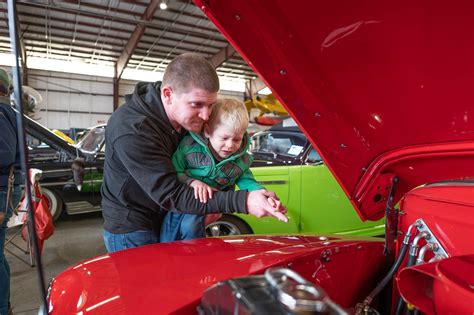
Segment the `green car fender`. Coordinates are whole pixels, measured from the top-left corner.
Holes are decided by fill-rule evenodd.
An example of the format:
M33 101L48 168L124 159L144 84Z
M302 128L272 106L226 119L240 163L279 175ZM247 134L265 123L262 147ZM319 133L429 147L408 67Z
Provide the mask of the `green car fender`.
M363 236L378 236L384 234L384 220L362 222L345 194L327 167L322 163L306 165L259 167L251 168L256 180L266 187L266 189L274 191L288 210L289 223L285 223L270 217L259 218L249 215L237 214L233 215L244 221L255 234L292 234L296 233L327 234L345 234Z

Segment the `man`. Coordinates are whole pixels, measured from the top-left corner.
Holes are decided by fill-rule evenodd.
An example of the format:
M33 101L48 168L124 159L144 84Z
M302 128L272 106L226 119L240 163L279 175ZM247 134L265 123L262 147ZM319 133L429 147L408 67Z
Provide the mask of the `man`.
M265 190L217 192L206 204L194 198L194 190L179 182L171 160L180 140L188 131L199 132L209 117L219 89L219 81L215 70L211 64L198 54L188 53L177 57L168 65L161 83L138 83L133 94L126 96L125 103L113 114L109 120L106 132L106 155L104 167L104 178L102 186L102 207L104 219L104 241L109 252L159 242L159 233L165 211L170 211L195 214L224 213L240 212L249 213L258 217L267 216L274 216L287 222L286 209L279 203L274 207L268 203L268 197L276 197L274 193Z
M19 170L20 160L19 154L15 112L11 106L9 97L10 91L10 77L6 70L0 68L0 127L2 131L0 138L0 315L11 314L10 297L10 271L8 263L4 254L4 250L7 227L7 224L13 212L13 207L16 207L21 197L21 190L20 186L21 180L21 175Z

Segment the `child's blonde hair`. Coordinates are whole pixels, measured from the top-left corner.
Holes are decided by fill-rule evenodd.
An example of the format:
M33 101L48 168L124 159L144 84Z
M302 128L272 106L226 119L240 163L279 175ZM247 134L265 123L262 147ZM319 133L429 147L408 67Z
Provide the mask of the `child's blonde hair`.
M219 98L212 108L212 112L209 118L208 122L208 126L212 129L216 126L223 123L233 126L235 131L243 132L247 129L249 122L249 118L247 110L245 104L241 101L234 98Z

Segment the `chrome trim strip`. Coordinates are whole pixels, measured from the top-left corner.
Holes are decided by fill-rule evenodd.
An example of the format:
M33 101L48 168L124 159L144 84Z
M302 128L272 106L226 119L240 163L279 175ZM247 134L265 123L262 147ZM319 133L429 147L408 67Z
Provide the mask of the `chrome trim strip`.
M41 172L44 174L55 173L59 172L63 172L68 171L66 172L72 171L71 168L62 168L64 169L60 169L46 170ZM86 167L85 166L84 171L90 171L97 170L97 167Z
M72 171L71 168L68 168L64 169L58 169L50 170L42 171L43 174L57 173L60 172L67 172Z
M259 184L266 185L284 185L288 183L288 181L280 180L276 180L272 181L258 181Z
M49 186L57 186L70 184L74 184L73 180L68 182L56 182L46 183L40 182L40 186L48 187Z

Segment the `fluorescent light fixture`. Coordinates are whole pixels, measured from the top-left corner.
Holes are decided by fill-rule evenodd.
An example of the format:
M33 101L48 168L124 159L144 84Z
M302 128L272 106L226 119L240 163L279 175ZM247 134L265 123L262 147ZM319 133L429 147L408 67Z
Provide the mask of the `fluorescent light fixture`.
M0 53L0 65L4 65L9 66L11 67L15 65L15 59L13 55L12 54L8 54Z
M125 79L139 81L153 82L162 80L163 76L163 72L157 72L142 70L133 69L125 68L121 77L123 79Z
M92 75L104 77L114 77L114 67L112 66L92 64L76 61L67 61L34 57L31 56L27 58L27 67L33 69L37 69L49 71L54 71L79 74Z
M121 78L124 79L139 81L153 82L162 80L164 73L160 72L155 72L143 70L130 69L128 68L124 70ZM245 92L245 80L230 80L226 78L219 77L220 85L220 90L239 92Z
M220 85L220 90L232 91L241 92L245 92L245 81L241 80L230 80L225 78L219 77Z
M258 94L267 95L272 94L272 91L267 87L264 88L259 91L258 90Z
M114 74L114 67L109 65L103 65L91 64L78 61L69 61L53 59L49 59L29 56L27 60L27 68L49 71L55 71L67 73L72 73L97 76L102 77L108 77L113 78ZM163 72L157 72L125 68L121 78L130 80L139 81L153 82L162 80L163 76ZM231 79L219 77L221 90L239 92L245 92L245 80ZM14 57L10 54L0 54L0 65L14 66Z

